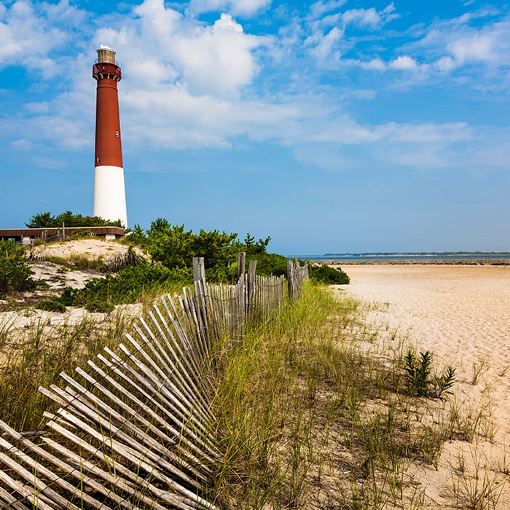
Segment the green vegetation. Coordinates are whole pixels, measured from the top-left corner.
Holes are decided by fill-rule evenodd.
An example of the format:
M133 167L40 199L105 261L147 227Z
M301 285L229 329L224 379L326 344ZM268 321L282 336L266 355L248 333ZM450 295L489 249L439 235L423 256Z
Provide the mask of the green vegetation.
M24 251L22 247L10 241L0 241L0 298L4 297L8 294L14 292L28 291L34 289L36 285L32 278L30 269L24 258Z
M310 264L309 274L311 279L319 283L334 285L349 284L350 280L349 276L343 271L339 268L329 266L321 264Z
M83 289L65 289L58 300L63 306L83 306L91 312L110 312L116 304L133 303L144 299L144 296L156 295L180 288L192 282L192 271L186 268L178 269L169 269L161 265L145 264L138 264L121 269L116 275L108 275L104 278L100 278L89 281Z
M215 230L211 231L202 230L197 234L185 229L184 225L172 225L165 219L160 218L153 221L149 229L145 233L138 224L126 241L139 246L147 251L155 261L160 263L169 269L184 268L190 268L194 257L201 256L205 258L206 269L213 269L219 278L228 278L228 266L234 261L239 250L239 243L236 242L237 234L231 234Z
M79 214L75 214L70 211L67 211L55 216L48 212L39 213L32 216L26 224L27 227L32 228L55 228L62 227L63 223L67 227L84 227L107 226L122 226L120 220L112 221L99 217L95 217L83 216Z
M36 430L40 428L43 412L51 409L46 398L37 391L39 386L48 387L58 381L60 372L65 371L71 374L77 366L85 364L87 360L93 358L106 347L114 348L131 326L132 320L118 310L105 323L100 323L87 316L78 323L49 326L45 319L34 323L29 327L14 329L12 323L0 324L0 357L5 360L0 366L0 400L1 418L18 430Z
M274 275L278 276L287 274L287 257L266 251L272 238L257 239L248 233L242 242L238 240L238 234L216 231L208 231L202 230L197 234L185 229L184 225L172 225L167 220L159 218L153 222L146 232L137 224L126 241L144 249L152 256L153 260L161 263L169 269L190 267L193 257L203 256L205 260L207 277L212 281L233 282L237 276L237 268L236 261L238 252L246 252L247 262L257 260L257 273L264 276ZM349 283L349 278L342 270L327 266L314 264L310 271L311 278L317 282L329 284L344 284Z
M452 366L448 366L440 375L432 376L432 354L428 351L420 352L418 358L411 349L405 355L405 368L407 388L410 394L417 396L430 396L440 398L445 394L449 392L455 381L455 370Z
M207 280L212 283L234 283L238 276L237 254L245 251L248 263L252 260L257 260L257 274L265 276L287 274L287 257L266 251L272 238L257 239L248 233L242 243L234 233L200 230L197 234L181 225L173 225L165 219L157 218L145 232L138 224L124 241L131 246L127 253L106 264L102 259L91 260L83 255L70 258L46 257L46 260L74 269L91 270L114 274L88 283L84 289L78 290L66 289L58 299L42 303L38 306L59 308L63 306L85 306L89 311L110 312L116 304L135 303L148 294L154 295L189 284L192 280L192 261L194 257L204 257ZM63 222L68 226L89 226L118 223L106 222L101 218L85 217L68 211L57 216L46 213L35 214L26 225L42 227L60 226ZM314 264L310 269L311 279L319 283L344 284L349 282L348 276L340 270ZM151 263L135 253L134 247L139 247L150 255Z
M146 233L138 224L126 240L132 247L137 246L148 252L152 259L152 264L139 259L131 249L127 254L125 263L114 267L118 274L89 282L84 289L74 291L66 288L59 301L68 306L84 306L90 311L108 312L117 304L137 302L143 295L160 293L192 283L192 257L204 256L207 280L212 283L223 282L235 282L238 273L237 262L237 253L245 251L248 261L257 259L257 273L264 276L273 275L285 275L287 271L287 259L279 254L266 253L271 237L257 240L248 233L243 242L238 241L237 234L202 230L197 235L182 225L173 225L166 220L160 218L152 222ZM348 276L340 270L323 266L312 266L311 271L311 278L318 282L332 284L349 283Z
M64 312L66 311L66 307L61 301L57 300L43 300L36 304L36 308L39 309L46 311L55 312Z
M372 353L369 347L373 342L373 336L360 319L357 302L349 299L338 300L319 286L307 285L301 299L286 304L261 325L248 332L240 346L233 350L228 339L218 344L213 364L218 387L212 404L226 454L213 479L210 496L222 508L258 509L323 508L368 509L397 508L418 508L421 488L405 472L409 462L435 465L443 443L455 434L456 424L437 418L441 410L426 405L408 393L402 353L398 350Z

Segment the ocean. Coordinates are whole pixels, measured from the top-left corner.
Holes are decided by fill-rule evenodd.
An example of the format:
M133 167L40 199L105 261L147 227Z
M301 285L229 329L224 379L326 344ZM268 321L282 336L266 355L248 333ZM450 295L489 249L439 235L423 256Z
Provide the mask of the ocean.
M303 255L288 257L291 258L296 258L319 261L336 261L340 263L344 262L351 263L396 263L400 262L429 263L437 262L446 263L510 263L510 252L401 252L374 252L370 253L328 253L321 255Z

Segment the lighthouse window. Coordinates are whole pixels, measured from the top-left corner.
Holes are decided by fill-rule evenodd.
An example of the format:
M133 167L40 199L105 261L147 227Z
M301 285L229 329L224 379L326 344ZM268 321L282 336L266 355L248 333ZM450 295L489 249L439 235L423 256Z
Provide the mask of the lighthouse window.
M118 138L120 136L119 131L115 131L114 133L116 138L117 137Z

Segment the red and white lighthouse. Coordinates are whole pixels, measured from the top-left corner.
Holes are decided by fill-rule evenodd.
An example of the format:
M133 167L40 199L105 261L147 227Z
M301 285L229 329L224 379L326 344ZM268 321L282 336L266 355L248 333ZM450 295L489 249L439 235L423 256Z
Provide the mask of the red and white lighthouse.
M101 45L97 51L98 55L97 61L93 66L93 77L97 82L96 121L95 156L94 199L94 215L110 220L119 220L127 228L127 215L121 137L120 120L118 98L118 83L121 79L121 70L116 61L116 52L107 46Z

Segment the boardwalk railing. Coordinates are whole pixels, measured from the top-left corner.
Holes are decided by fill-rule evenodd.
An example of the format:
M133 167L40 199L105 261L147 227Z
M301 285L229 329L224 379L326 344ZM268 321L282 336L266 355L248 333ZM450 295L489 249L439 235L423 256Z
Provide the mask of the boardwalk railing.
M60 373L62 384L38 390L58 405L56 411L45 413L44 431L36 437L27 437L0 421L0 508L21 510L80 509L215 509L215 505L206 499L205 490L214 468L221 456L209 403L214 387L206 369L213 341L224 335L240 340L248 324L262 319L281 304L285 296L285 277L259 277L252 262L248 272L241 271L236 285L209 285L205 280L203 258L194 260L195 289L186 288L177 296L165 295L158 299L146 316L140 317L126 338L115 351L107 348L85 367L78 367L73 375ZM296 298L307 270L293 264L289 275L289 295Z

